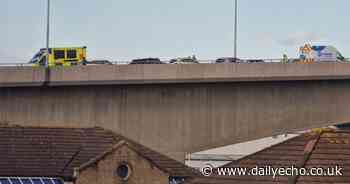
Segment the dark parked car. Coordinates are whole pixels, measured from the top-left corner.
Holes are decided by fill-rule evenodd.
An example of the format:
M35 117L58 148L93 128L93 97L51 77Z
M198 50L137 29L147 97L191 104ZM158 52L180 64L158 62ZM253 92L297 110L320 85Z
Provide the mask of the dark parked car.
M113 63L107 60L94 60L90 61L84 61L82 62L84 66L85 65L103 65L101 64L106 65L104 64L112 65Z
M131 60L133 61L129 64L163 64L165 63L161 62L159 58L144 58L142 59L137 59Z
M168 63L173 64L197 64L199 63L195 56L188 56L190 57L178 58L170 60L170 62Z
M264 60L258 59L251 59L246 61L249 63L259 63L264 62Z
M238 58L228 57L222 57L224 58L219 58L214 62L217 63L236 63L241 62L243 61Z

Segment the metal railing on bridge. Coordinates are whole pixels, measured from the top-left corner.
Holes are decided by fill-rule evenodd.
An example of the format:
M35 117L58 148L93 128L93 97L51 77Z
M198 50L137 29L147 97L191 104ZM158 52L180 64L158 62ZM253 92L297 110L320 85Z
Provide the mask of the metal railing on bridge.
M241 59L240 62L243 63L258 63L256 62L265 63L276 63L281 62L282 64L283 60L284 59L278 58L274 58L276 59ZM33 64L22 62L0 62L0 67L24 67L33 66ZM201 64L215 64L217 60L213 59L208 59L206 60L199 60L197 61ZM126 65L130 64L131 61L112 61L111 63L114 65ZM287 62L283 62L285 63L292 63L298 61L299 61L299 59L293 58L289 58ZM345 61L341 61L344 62L350 62L350 58L346 58ZM163 60L162 62L164 62L166 64L170 64L168 60L166 61Z
M33 64L27 63L23 63L25 62L21 63L17 62L9 63L4 63L0 62L0 67L22 67L29 66L33 66Z

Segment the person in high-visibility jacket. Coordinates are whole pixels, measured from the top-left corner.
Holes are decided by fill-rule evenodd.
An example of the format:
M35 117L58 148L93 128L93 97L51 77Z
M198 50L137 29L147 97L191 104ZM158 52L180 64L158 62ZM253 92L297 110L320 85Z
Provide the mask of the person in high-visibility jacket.
M282 62L284 63L288 63L288 58L286 54L283 54L283 57Z

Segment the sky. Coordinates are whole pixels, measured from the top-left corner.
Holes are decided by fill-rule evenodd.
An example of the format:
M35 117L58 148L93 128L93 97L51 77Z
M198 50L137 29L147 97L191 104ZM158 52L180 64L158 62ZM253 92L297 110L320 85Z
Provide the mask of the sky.
M199 59L204 60L233 55L234 0L207 1L199 0L130 0L126 1L116 0L51 0L52 4L51 31L50 47L87 46L89 59L108 59L112 61L127 61L135 58L152 57L158 57L164 59L194 55ZM350 1L340 0L313 0L309 1L301 0L286 1L264 0L238 0L238 58L281 58L284 53L291 57L297 57L299 47L307 42L317 45L333 45L346 57L350 55L350 24L348 24ZM0 13L0 62L27 62L41 48L45 47L46 39L46 0L1 0Z

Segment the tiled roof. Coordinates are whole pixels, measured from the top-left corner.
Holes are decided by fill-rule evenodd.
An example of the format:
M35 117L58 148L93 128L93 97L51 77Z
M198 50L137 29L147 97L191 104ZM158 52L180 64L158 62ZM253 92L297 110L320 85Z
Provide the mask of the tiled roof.
M77 167L105 150L116 142L114 135L99 128L72 129L68 128L48 128L1 126L0 129L0 176L37 176L60 177L70 180L73 175L73 168Z
M135 142L130 141L126 143L129 144L131 148L147 159L152 163L158 167L160 169L167 173L171 176L182 177L196 176L200 175L198 171L194 169L189 167L182 163L172 159L158 152L152 150L142 145Z
M305 165L306 168L317 167L327 168L332 167L339 166L343 168L343 176L327 177L319 177L321 176L313 177L300 177L298 180L298 184L307 183L316 183L320 184L333 183L350 183L350 131L341 131L333 131L323 132L320 137L313 151Z
M274 179L270 176L217 176L209 178L198 178L191 181L190 184L208 184L212 183L221 184L233 184L237 183L242 184L268 184L272 183L287 184L341 184L350 183L350 131L334 130L327 129L323 131L306 133L276 145L270 147L234 162L230 163L222 167L243 167L252 168L256 166L262 167L269 166L276 168L279 167L289 167L293 166L310 168L313 167L317 167L328 168L338 166L343 167L343 176L306 176L294 177L280 176Z
M171 175L178 176L188 176L195 175L194 171L183 164L126 138L100 128L54 128L32 127L6 126L0 126L0 176L23 176L62 177L66 180L72 180L74 172L74 168L77 168L95 158L108 150L121 141L125 142L132 148L159 168Z

